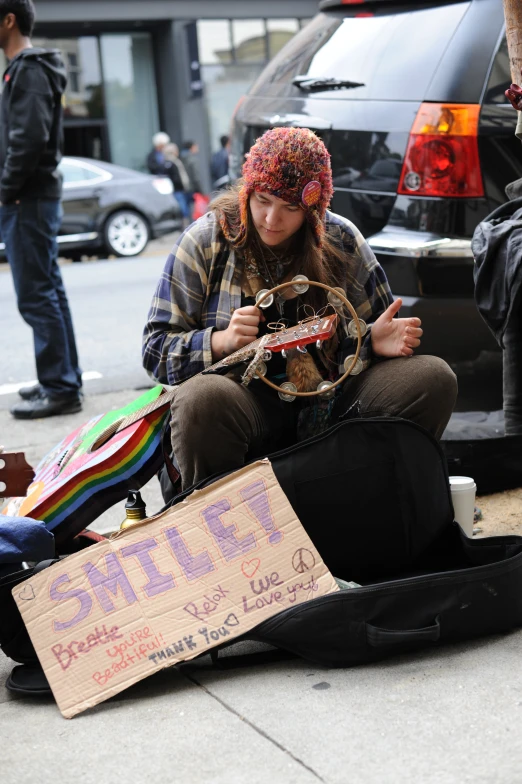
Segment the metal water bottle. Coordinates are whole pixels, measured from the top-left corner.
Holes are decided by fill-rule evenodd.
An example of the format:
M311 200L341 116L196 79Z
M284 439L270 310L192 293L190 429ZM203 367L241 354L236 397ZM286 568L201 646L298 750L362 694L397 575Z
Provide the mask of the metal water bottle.
M125 529L146 518L146 507L139 491L135 490L130 490L128 493L128 498L125 505L126 516L121 525L120 530Z

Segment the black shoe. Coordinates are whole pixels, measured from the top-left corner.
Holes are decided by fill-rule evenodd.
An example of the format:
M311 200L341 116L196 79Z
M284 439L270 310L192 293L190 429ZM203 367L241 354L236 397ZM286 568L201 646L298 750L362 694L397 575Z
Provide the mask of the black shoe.
M34 384L36 385L27 386L23 387L18 390L18 393L23 400L34 400L40 397L42 393L42 388L40 384Z
M82 410L82 403L79 394L72 397L62 398L52 398L42 393L37 399L25 401L16 405L10 409L10 413L17 419L35 419L58 415L73 414Z
M5 685L9 691L27 696L51 696L52 692L41 665L37 661L33 664L26 664L15 666L9 676Z
M38 383L33 385L23 387L18 390L18 393L23 400L36 400L44 394L42 386ZM83 390L81 388L78 392L81 400L84 396Z

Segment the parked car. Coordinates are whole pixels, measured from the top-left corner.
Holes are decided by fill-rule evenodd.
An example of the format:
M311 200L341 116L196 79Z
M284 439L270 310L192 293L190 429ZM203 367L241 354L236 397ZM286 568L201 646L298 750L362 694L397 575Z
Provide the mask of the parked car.
M450 361L473 360L482 352L498 348L478 314L473 299L473 260L469 241L478 222L505 200L504 185L522 176L522 147L514 135L516 114L503 96L510 80L502 0L416 1L405 3L394 0L322 0L319 13L272 60L238 106L234 120L230 154L231 177L239 177L243 157L257 137L273 126L306 126L320 134L331 153L335 191L331 209L352 220L365 235L386 272L393 292L405 300L401 315L420 315L425 331L423 351L443 356Z
M62 198L64 214L58 238L61 254L78 261L82 255L109 254L121 257L131 257L142 253L150 240L181 228L182 220L180 209L174 198L172 182L169 178L153 176L104 162L82 158L64 157L59 165L63 178L63 194ZM0 250L5 250L5 246L0 242Z

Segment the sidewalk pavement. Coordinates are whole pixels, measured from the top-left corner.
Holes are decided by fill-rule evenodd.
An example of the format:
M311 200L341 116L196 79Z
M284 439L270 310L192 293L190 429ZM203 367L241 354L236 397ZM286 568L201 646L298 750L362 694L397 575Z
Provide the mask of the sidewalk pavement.
M397 657L384 663L332 671L295 659L259 664L245 659L245 666L222 669L212 667L209 656L158 673L68 722L61 716L52 698L28 699L8 693L2 686L14 664L0 653L0 735L2 739L1 784L110 784L123 777L136 782L174 780L195 784L306 784L316 782L335 784L515 784L522 781L522 692L520 684L522 631ZM87 396L81 414L29 422L14 421L6 410L0 411L0 442L9 451L23 451L33 465L70 431L100 412L119 407L136 397L136 391ZM92 528L104 532L116 529L124 516L123 501L100 517ZM159 510L162 503L156 478L143 489L149 515ZM246 651L260 651L260 646L242 644ZM227 650L224 655L238 654L239 644Z

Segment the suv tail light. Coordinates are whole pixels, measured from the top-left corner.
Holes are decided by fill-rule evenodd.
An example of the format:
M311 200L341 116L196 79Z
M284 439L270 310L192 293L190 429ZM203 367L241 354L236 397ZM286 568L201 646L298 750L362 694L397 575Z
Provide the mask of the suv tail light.
M484 193L478 150L478 122L480 106L475 104L448 104L422 103L411 130L397 193L405 195L440 197L482 197Z

